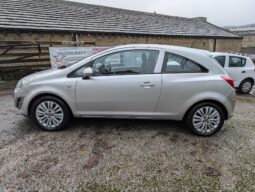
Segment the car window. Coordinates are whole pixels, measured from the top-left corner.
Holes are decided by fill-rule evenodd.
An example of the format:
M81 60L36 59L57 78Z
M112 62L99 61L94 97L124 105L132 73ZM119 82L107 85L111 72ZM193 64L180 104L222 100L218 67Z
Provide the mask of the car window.
M150 74L154 73L154 70L158 59L159 53L159 51L151 50L129 50L127 51L123 51L107 55L102 57L95 60L92 66L94 76L116 75L127 75L146 74Z
M159 53L159 51L153 50L130 50L126 51L122 51L107 55L99 58L82 67L81 67L70 74L69 77L82 77L85 67L92 67L94 76L120 75L133 75L146 74L150 74L154 73L154 70L158 59Z
M229 58L229 67L244 67L246 64L246 59L241 57L231 56Z
M167 52L165 55L164 63L162 71L164 73L201 73L208 72L208 70L197 63L191 60L181 56Z
M216 59L216 60L223 68L225 66L226 58L226 56L218 56L214 58Z

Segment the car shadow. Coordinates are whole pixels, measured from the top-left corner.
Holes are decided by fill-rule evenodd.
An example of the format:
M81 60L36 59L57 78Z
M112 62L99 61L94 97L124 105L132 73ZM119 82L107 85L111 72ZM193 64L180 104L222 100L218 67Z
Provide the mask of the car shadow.
M148 120L126 119L101 119L103 118L97 119L92 118L76 119L74 118L71 122L68 128L65 129L65 131L74 131L82 129L85 129L94 131L99 134L110 132L114 130L121 131L125 131L136 132L141 131L156 132L167 135L171 133L182 133L186 135L191 134L189 130L185 128L184 124L183 122L166 120Z

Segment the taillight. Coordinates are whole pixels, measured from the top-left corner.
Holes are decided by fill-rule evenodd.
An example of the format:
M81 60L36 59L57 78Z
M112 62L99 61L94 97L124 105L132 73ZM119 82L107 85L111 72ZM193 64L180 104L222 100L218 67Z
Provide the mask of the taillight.
M234 80L228 76L222 76L222 77L231 87L235 89L234 82Z

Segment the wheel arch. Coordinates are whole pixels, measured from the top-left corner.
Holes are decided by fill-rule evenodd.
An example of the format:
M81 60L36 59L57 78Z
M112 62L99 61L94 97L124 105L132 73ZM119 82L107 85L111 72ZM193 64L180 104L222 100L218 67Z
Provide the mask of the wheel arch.
M31 114L31 111L33 103L38 99L42 97L49 96L55 97L59 99L63 102L64 102L67 107L69 110L72 116L73 116L73 113L70 106L69 105L64 99L57 95L52 93L43 93L39 94L32 98L30 102L29 101L28 109L27 113L28 111L28 116L32 115Z
M227 120L228 118L228 112L226 108L221 102L211 99L205 99L207 100L203 100L195 103L190 107L188 109L185 113L183 119L184 121L187 117L187 116L192 109L193 108L198 105L204 103L212 103L218 105L223 111L224 115L224 119Z
M249 77L245 78L245 79L241 81L240 86L244 81L249 80L253 83L253 86L255 82L254 78L250 77Z

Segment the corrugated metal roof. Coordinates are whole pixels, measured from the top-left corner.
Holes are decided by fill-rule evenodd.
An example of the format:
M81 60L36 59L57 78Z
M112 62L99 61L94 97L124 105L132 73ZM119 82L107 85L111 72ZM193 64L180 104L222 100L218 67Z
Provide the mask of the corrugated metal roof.
M33 30L56 31L90 32L115 33L131 34L154 35L179 36L212 37L238 38L239 36L225 30L207 22L201 19L194 19L156 14L108 7L95 5L85 4L60 0L0 0L0 28L4 29Z

